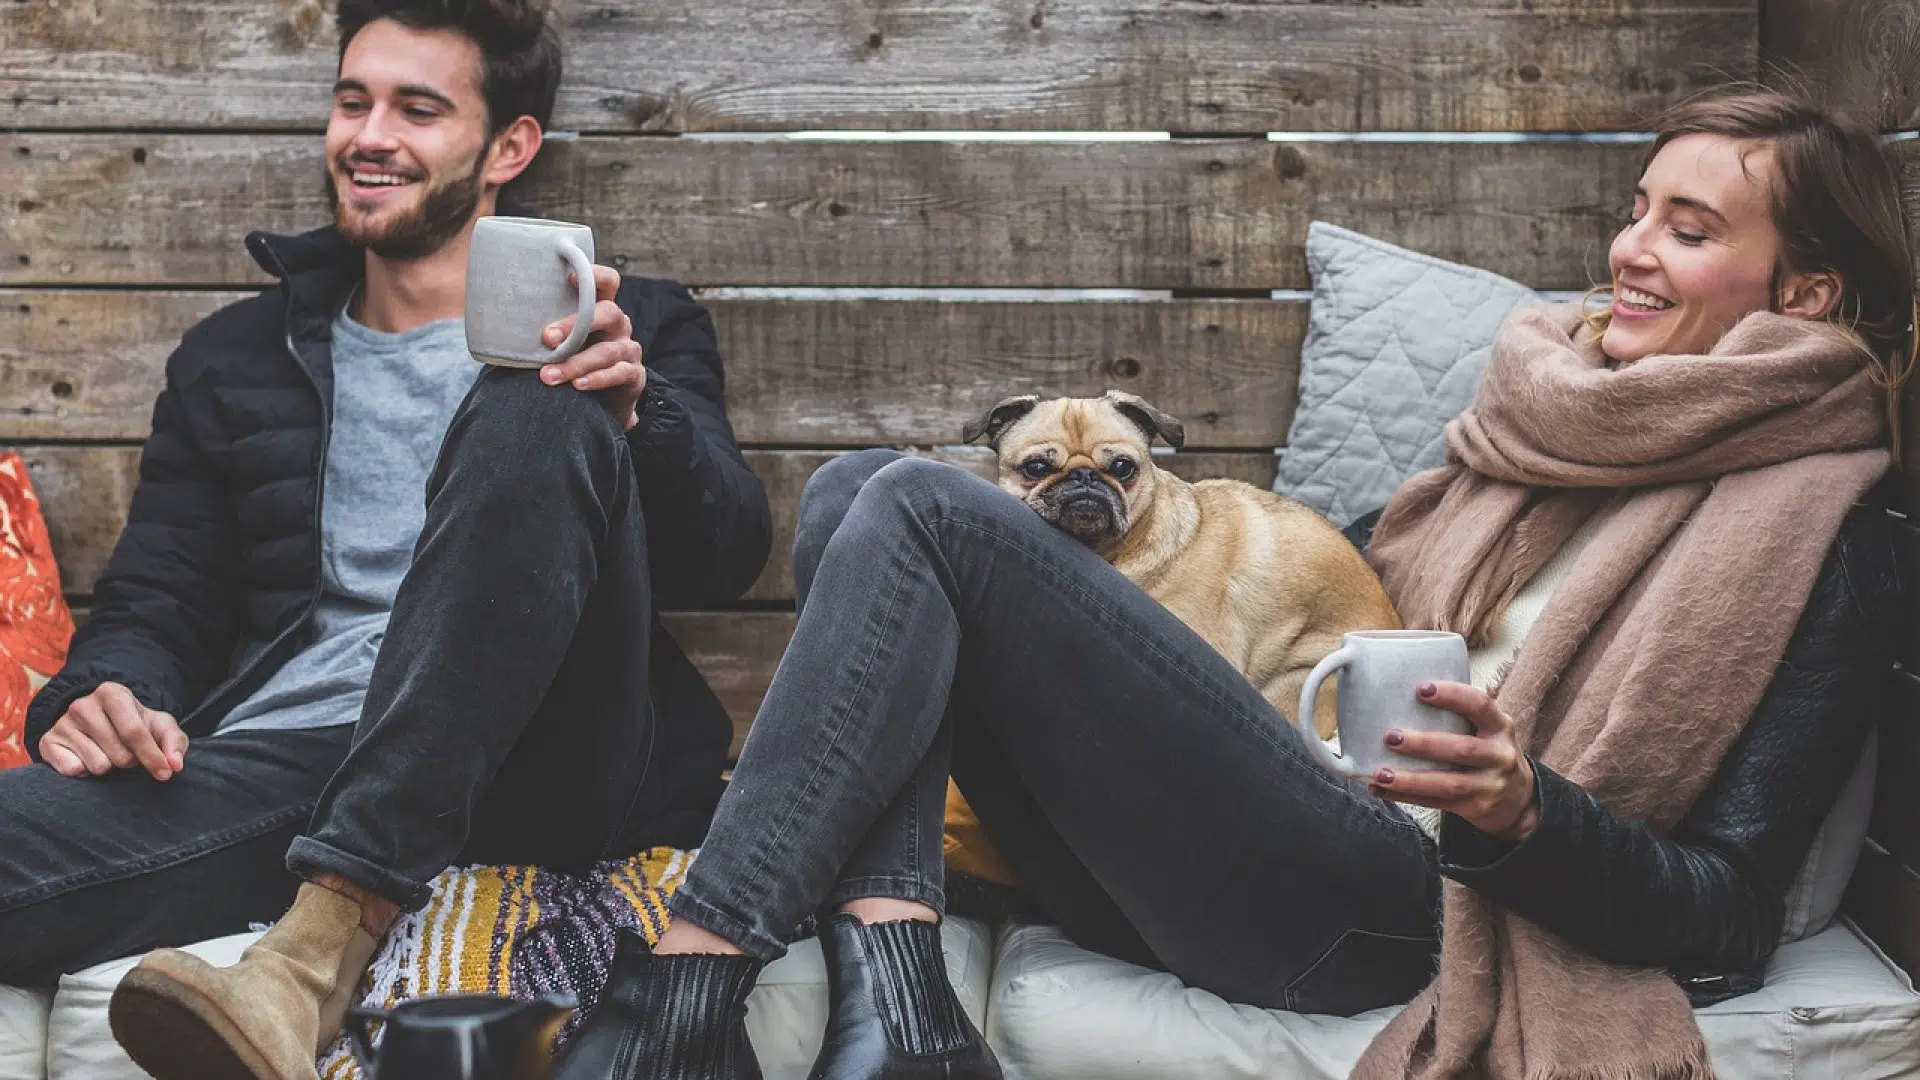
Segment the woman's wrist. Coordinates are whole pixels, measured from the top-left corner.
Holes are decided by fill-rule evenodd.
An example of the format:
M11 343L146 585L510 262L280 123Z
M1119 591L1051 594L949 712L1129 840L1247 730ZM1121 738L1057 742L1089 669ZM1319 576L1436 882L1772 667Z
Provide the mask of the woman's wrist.
M1537 827L1540 819L1537 778L1530 760L1522 759L1526 796L1519 814L1504 828L1485 830L1490 835L1510 844L1519 844L1529 838Z

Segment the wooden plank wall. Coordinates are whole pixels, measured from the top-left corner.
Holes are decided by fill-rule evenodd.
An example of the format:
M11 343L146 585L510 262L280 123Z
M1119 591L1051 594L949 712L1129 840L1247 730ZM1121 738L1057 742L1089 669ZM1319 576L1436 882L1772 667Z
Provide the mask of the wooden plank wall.
M952 449L962 422L1005 393L1133 390L1188 420L1193 452L1176 459L1183 472L1269 481L1291 417L1306 305L1270 292L1308 286L1302 248L1307 223L1322 218L1549 288L1582 288L1597 276L1640 156L1634 144L1488 139L1483 134L1636 130L1653 111L1703 85L1757 72L1757 3L1750 1L1451 0L1429 5L1220 3L1215 0L924 0L920 4L605 0L561 5L570 62L555 124L579 137L553 141L518 195L541 211L594 224L602 257L629 272L672 277L707 290L730 362L730 412L774 492L781 553L737 612L687 613L676 623L745 725L791 624L785 537L803 480L830 452L896 444L984 464ZM335 50L328 8L311 0L90 0L0 6L0 422L0 440L26 448L47 506L71 594L83 603L117 533L165 356L182 328L265 281L238 241L249 228L302 229L324 220L316 170ZM1029 140L785 138L798 131L1043 133ZM1063 291L851 298L821 288ZM1449 141L1361 140L1269 132L1461 133Z
M1320 218L1551 289L1579 289L1598 278L1642 152L1635 144L1486 136L1643 130L1659 108L1707 84L1788 67L1890 128L1920 128L1912 0L1767 0L1687 0L1439 0L1425 4L1111 0L571 1L562 4L569 65L556 125L581 137L553 142L518 195L542 211L594 225L602 257L629 272L673 277L705 290L730 361L730 411L772 493L781 534L772 566L737 609L674 614L670 627L716 685L744 731L791 630L788 539L800 485L828 455L866 445L898 445L984 469L982 453L953 449L960 423L1005 393L1132 389L1186 419L1195 451L1173 459L1180 472L1269 481L1292 414L1305 303L1268 291L1306 288L1304 228ZM166 353L191 322L266 282L239 245L247 229L306 229L323 221L317 161L335 55L329 6L316 0L29 0L0 7L0 445L22 449L44 500L70 595L82 607L119 530ZM1880 804L1850 907L1910 968L1920 957L1920 677L1894 673L1901 705L1886 727ZM787 139L785 132L1037 133L1030 141ZM1058 291L844 296L821 288ZM1120 142L1074 137L1119 131L1170 134ZM1920 523L1901 526L1920 571ZM1381 135L1437 132L1459 137L1431 143ZM1082 290L1159 290L1117 299Z

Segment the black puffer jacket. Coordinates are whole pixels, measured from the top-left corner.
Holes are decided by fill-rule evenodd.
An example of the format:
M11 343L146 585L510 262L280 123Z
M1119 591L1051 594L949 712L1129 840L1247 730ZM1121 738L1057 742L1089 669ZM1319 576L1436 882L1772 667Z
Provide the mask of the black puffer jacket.
M1540 816L1537 829L1518 846L1499 841L1450 814L1442 818L1441 872L1604 960L1634 966L1667 968L1699 1006L1756 987L1782 930L1785 899L1820 827L1861 755L1869 730L1885 714L1906 593L1886 504L1892 485L1886 484L1849 512L1815 583L1791 641L1753 717L1689 812L1668 834L1616 816L1583 789L1535 761ZM1348 533L1363 543L1374 517Z
M190 734L205 734L297 651L321 586L319 512L332 401L331 321L363 273L364 256L329 228L294 237L251 234L248 250L281 283L214 314L188 331L168 362L127 525L96 588L91 618L73 639L67 665L34 697L25 732L30 751L73 700L109 680L127 685L144 705L176 714ZM631 318L650 378L640 420L629 435L647 521L656 602L665 606L707 604L735 599L760 573L770 548L770 514L762 484L746 466L723 410L723 368L710 318L683 287L667 282L627 278L616 299ZM651 695L662 724L664 768L654 771L696 801L715 799L732 727L718 699L667 634L656 631Z

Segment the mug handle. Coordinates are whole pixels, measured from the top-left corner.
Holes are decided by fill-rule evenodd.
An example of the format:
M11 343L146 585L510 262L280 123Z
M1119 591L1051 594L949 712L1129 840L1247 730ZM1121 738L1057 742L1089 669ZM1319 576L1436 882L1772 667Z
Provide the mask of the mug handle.
M344 1018L343 1028L347 1038L352 1055L358 1064L362 1075L370 1080L377 1074L374 1067L375 1057L367 1025L369 1020L387 1021L389 1015L387 1011L369 1007L356 1006L349 1009Z
M1346 776L1349 771L1340 755L1336 755L1323 739L1319 737L1313 723L1319 691L1324 680L1335 671L1346 668L1354 658L1352 647L1342 646L1322 659L1310 673L1302 689L1299 707L1293 722L1310 754L1322 768L1335 775Z
M561 239L558 244L558 253L570 266L576 278L579 300L575 322L568 337L543 360L543 364L556 362L578 351L591 329L597 297L592 264L580 247L569 240Z

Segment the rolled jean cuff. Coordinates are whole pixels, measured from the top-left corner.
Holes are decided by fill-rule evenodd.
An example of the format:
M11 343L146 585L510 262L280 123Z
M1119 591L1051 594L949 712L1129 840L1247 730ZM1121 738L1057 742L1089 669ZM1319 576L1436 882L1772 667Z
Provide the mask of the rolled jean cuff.
M893 899L922 904L941 914L945 913L945 899L943 890L914 878L890 876L868 876L843 880L836 884L824 902L823 909L830 912L838 909L850 901L879 898Z
M404 911L413 911L425 905L432 895L430 883L417 881L395 873L310 837L302 836L294 839L287 852L286 863L289 870L304 879L310 880L318 874L336 874L354 884L398 905Z
M748 955L765 963L771 963L787 953L786 943L722 909L693 896L683 884L670 898L667 905L670 915L677 919L683 918L729 941Z

